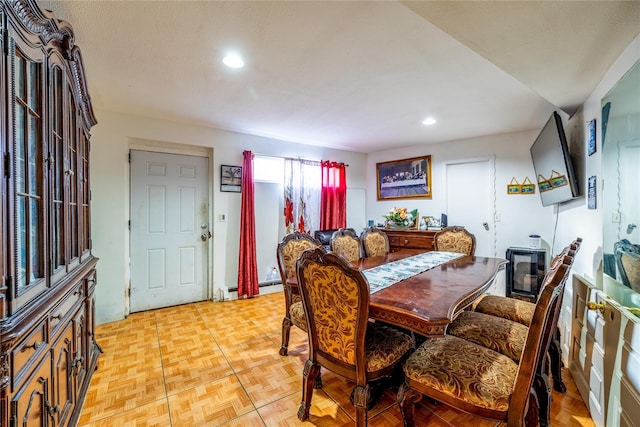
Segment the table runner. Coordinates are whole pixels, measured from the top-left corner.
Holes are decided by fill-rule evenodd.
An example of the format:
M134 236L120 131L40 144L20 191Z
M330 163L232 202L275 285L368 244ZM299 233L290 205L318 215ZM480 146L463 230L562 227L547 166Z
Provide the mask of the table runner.
M369 283L371 294L379 291L398 282L416 275L454 259L464 256L465 254L453 252L432 251L416 255L368 269L362 271Z

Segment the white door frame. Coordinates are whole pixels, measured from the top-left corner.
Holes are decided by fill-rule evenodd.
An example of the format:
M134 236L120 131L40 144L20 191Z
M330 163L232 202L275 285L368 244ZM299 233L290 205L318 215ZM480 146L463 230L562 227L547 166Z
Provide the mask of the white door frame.
M442 178L443 188L447 188L447 169L449 165L454 165L470 163L488 162L489 168L489 179L493 184L489 189L489 195L491 200L490 209L490 218L489 223L491 227L492 238L490 242L490 247L494 257L497 257L497 241L496 220L497 206L496 183L496 160L495 156L484 156L480 157L468 158L461 159L449 160L442 162ZM448 196L446 191L443 191L443 207L446 212L448 206Z
M209 204L207 216L211 225L210 229L211 233L214 233L213 221L214 203L213 193L214 189L214 171L213 169L214 151L212 147L195 146L135 138L128 138L129 142L127 150L127 155L133 150L147 151L170 154L189 155L194 156L205 157L208 159L209 173L208 182ZM208 248L206 275L206 285L207 299L212 301L214 296L213 281L213 264L214 255L213 251L214 247L213 242L215 235L207 241ZM131 235L129 227L126 227L126 241L128 242L126 255L127 259L126 267L127 283L124 301L124 313L125 317L129 315L131 311L130 297L131 287L130 243ZM126 217L130 219L131 199L130 189L131 187L131 180L129 162L127 162L126 173Z

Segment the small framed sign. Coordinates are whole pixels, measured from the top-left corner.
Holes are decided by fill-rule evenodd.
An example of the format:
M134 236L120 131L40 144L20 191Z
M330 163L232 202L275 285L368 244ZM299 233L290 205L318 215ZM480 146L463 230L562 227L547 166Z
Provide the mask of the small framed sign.
M592 176L588 178L588 189L587 193L588 205L588 209L596 209L596 176Z
M588 151L588 155L590 156L596 152L596 119L594 119L588 122L588 145L587 143Z

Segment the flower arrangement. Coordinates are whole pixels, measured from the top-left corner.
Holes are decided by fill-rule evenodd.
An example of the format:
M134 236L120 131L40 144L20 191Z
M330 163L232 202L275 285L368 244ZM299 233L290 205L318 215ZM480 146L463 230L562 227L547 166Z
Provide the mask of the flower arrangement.
M393 209L383 216L387 221L388 224L401 227L408 227L414 224L415 220L418 215L418 210L416 209L409 211L405 208L398 208L394 207Z

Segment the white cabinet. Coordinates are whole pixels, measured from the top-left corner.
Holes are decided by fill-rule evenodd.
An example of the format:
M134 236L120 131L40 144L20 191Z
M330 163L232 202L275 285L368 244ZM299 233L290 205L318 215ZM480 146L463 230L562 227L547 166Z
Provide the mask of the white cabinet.
M569 361L569 366L576 385L591 414L596 425L609 427L626 426L640 427L640 339L640 319L598 290L582 276L574 275L572 280L571 305L571 331ZM587 307L589 302L597 303L595 309Z

